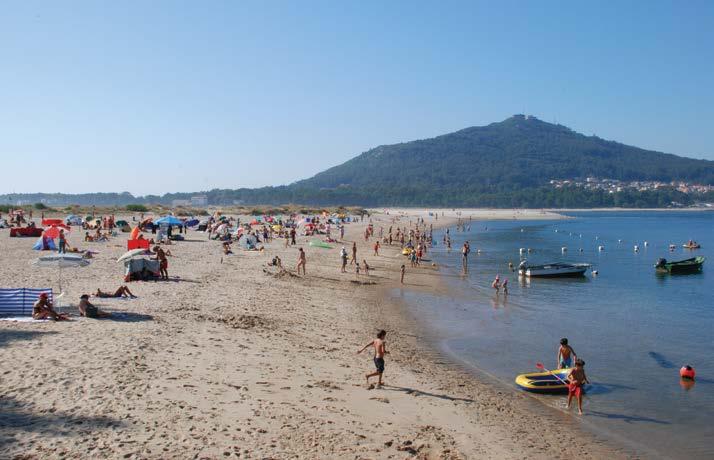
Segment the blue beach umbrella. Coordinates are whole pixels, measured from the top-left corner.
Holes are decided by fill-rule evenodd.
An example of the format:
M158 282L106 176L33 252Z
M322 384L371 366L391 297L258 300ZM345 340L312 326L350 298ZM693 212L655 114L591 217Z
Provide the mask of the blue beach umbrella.
M175 217L175 216L168 215L154 221L154 224L159 225L184 225L183 221Z

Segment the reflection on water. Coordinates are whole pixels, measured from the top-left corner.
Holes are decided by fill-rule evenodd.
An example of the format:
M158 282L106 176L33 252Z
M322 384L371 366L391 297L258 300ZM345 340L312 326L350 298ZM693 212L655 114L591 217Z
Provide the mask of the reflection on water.
M710 287L714 281L714 256L709 259L700 273L673 276L656 272L653 265L660 256L672 261L699 255L714 255L714 213L671 213L584 213L565 221L472 223L472 232L451 232L453 247L460 247L464 239L470 241L475 254L469 262L469 275L445 278L455 293L449 300L410 293L405 295L415 314L444 340L445 347L459 358L485 370L511 385L517 373L534 371L537 362L555 366L559 338L567 336L577 353L586 360L586 371L594 385L587 391L585 420L594 425L632 440L670 457L714 458L712 442L714 407L714 339L714 297ZM599 274L567 279L529 279L519 277L508 265L517 266L523 255L533 264L557 261L589 262ZM461 270L460 254L436 246L429 255L442 266L442 274L457 275ZM689 382L679 379L679 367L689 363L697 369L697 381ZM509 294L495 293L491 283L496 275L509 279ZM702 244L702 250L682 250L681 243L694 238ZM551 405L560 405L560 399L538 397ZM668 245L677 244L672 253Z

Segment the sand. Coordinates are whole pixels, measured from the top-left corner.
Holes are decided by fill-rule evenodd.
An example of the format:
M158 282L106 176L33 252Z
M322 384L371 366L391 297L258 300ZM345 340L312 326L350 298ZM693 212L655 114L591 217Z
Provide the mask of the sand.
M366 222L347 225L346 240L359 242L359 259L367 259L372 269L371 277L339 273L339 244L333 250L308 247L308 237L298 237L298 244L307 251L307 276L296 276L297 249L275 239L263 252L243 252L223 256L219 242L208 241L204 233L189 231L187 241L172 244L169 270L172 281L128 283L137 300L97 299L99 308L114 312L112 319L97 320L74 317L72 322L0 322L0 458L527 458L618 458L626 454L584 432L579 417L550 409L524 394L464 370L428 346L425 336L401 304L388 302L394 289L439 289L438 268L407 269L406 286L398 287L398 266L405 261L397 247L384 247L377 258L362 237ZM97 289L110 290L122 284L123 266L114 260L125 251L127 233L107 243L81 243L82 232L74 230L69 239L71 245L99 251L89 267L65 270L66 310L75 312L79 296ZM1 287L57 287L57 272L28 265L39 253L31 250L34 238L10 238L8 229L0 231ZM373 369L370 353L355 353L381 328L389 330L385 388L366 390L363 374ZM402 215L401 224L408 223L409 215L428 215L418 210L389 210L390 214L373 214L373 223L386 229L395 215ZM544 218L540 211L506 211L502 218ZM275 254L281 257L288 270L282 273L265 265ZM461 215L491 218L502 211L470 211ZM453 222L455 211L448 211L437 223Z

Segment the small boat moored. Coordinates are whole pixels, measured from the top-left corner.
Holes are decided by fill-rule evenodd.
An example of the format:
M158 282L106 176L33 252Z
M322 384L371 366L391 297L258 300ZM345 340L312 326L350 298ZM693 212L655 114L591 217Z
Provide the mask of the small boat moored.
M592 266L590 264L580 263L575 264L562 262L539 265L529 265L525 259L519 266L519 274L528 277L566 277L583 276L586 270Z
M515 380L516 385L523 390L538 393L547 393L554 394L568 392L568 386L563 382L567 382L567 377L571 369L560 369L555 371L527 373L518 375Z
M670 273L680 273L695 272L701 270L706 257L700 256L673 262L669 262L664 258L660 258L655 266L658 271L666 271Z

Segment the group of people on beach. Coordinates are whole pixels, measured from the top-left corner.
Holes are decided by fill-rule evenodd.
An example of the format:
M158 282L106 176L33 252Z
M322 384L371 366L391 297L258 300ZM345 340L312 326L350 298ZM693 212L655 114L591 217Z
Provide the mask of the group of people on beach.
M70 320L70 316L65 313L60 313L55 310L54 306L47 293L41 293L33 305L33 311L32 315L33 319L39 320L46 319L58 321L63 321ZM111 316L111 313L100 310L93 304L89 300L90 297L87 293L80 296L78 307L80 316L91 318L102 318ZM93 295L98 298L118 298L122 297L129 298L136 298L136 296L131 292L127 286L122 285L113 292L105 292L99 289Z

